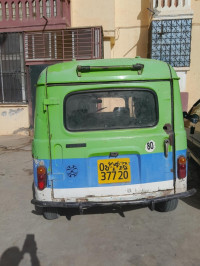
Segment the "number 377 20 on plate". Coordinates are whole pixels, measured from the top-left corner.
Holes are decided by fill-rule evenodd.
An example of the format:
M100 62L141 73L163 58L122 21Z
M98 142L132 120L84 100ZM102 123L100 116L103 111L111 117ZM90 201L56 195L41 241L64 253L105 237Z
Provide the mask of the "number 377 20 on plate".
M125 182L129 182L131 181L130 164L130 159L128 158L121 158L117 159L107 159L99 160L97 161L98 171L98 183L101 184L118 183Z

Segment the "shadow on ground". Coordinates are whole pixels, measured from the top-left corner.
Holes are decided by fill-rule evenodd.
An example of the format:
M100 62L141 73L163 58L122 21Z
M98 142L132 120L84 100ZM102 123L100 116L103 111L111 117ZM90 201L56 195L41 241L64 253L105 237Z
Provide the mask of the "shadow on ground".
M200 209L200 166L191 158L188 163L188 189L190 189L194 188L198 191L193 196L183 199L182 200L189 205L195 208Z
M106 207L95 207L85 210L83 210L83 213L80 213L79 209L73 209L63 210L63 213L61 214L65 215L68 220L71 220L72 217L76 215L80 215L82 214L86 215L97 214L116 213L120 215L120 216L124 218L126 212L142 208L144 208L144 206L126 206L120 208Z
M9 248L2 253L0 260L0 266L18 266L23 259L26 253L30 255L30 259L31 263L32 266L40 266L40 264L39 260L37 256L37 245L33 234L27 234L23 245L22 250L15 246Z

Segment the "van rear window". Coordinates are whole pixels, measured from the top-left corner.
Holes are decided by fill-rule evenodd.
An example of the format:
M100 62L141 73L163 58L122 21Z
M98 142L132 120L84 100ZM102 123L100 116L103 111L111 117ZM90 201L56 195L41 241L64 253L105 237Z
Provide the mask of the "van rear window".
M153 92L144 89L136 90L137 89L128 90L122 89L124 90L116 90L108 91L108 90L80 92L72 93L66 96L64 103L64 123L67 130L72 131L85 131L96 130L115 129L149 127L155 126L158 120L157 101L157 96Z

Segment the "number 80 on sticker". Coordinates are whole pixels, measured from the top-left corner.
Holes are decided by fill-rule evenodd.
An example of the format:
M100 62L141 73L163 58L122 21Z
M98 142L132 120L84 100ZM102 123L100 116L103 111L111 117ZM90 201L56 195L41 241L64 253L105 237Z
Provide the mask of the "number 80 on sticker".
M155 150L156 146L154 141L152 140L150 140L150 141L146 143L145 148L146 151L149 152L153 152Z

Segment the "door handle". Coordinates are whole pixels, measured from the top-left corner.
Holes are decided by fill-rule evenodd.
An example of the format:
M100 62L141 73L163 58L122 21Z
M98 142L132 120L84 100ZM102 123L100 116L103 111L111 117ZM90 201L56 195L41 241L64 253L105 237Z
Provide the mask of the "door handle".
M169 149L170 141L169 139L165 139L164 142L164 154L166 158L168 157L168 153Z
M174 144L174 132L173 132L171 124L165 124L163 128L165 132L169 135L169 143L172 147Z

